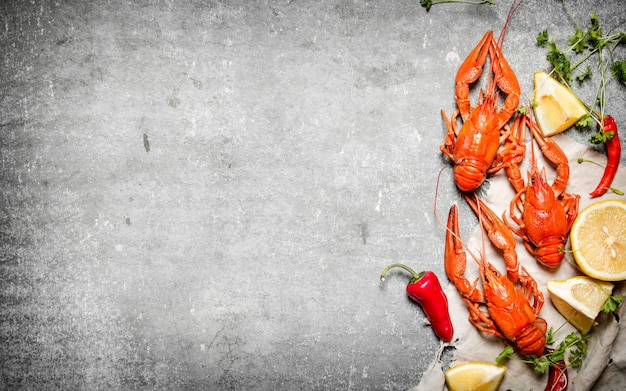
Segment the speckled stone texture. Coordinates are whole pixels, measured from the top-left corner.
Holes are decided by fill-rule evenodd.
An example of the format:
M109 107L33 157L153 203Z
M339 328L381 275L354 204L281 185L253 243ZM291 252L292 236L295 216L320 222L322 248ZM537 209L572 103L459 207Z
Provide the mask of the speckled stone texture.
M175 389L400 390L415 386L440 347L422 312L403 292L410 276L394 270L383 284L378 277L385 265L402 260L416 270L433 269L447 285L442 265L444 231L433 211L438 175L443 166L437 207L441 216L460 197L452 182L450 165L438 150L446 132L439 109L454 110L453 80L460 61L488 29L501 30L510 4L499 0L495 6L437 4L427 13L417 0L372 1L350 0L312 1L22 1L4 0L0 5L0 371L0 389L92 390ZM511 21L503 49L528 97L534 71L547 68L544 49L535 46L535 34L546 28L563 35L573 29L560 0L526 0ZM606 26L623 25L624 3L619 0L601 2L566 1L573 15L583 21L595 10ZM626 127L623 85L611 84L609 110ZM462 204L463 233L475 224L467 207Z

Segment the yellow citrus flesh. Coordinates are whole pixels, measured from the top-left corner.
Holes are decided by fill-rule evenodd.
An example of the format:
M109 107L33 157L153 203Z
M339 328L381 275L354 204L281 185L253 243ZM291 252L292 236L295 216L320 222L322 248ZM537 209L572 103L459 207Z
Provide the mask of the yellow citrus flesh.
M576 96L564 85L544 72L536 72L534 75L534 109L536 121L545 136L551 136L566 130L587 114L586 108Z
M497 391L507 369L505 366L500 366L493 364L477 362L471 362L464 364L458 365L449 369L445 373L445 380L450 391Z
M595 320L604 304L613 291L613 284L603 281L596 280L586 276L578 276L563 280L552 280L547 282L546 286L553 304L566 320L579 330L583 334L587 334L595 324Z
M593 203L588 206L579 213L572 226L570 233L570 238L573 255L576 262L583 273L593 278L605 281L619 281L626 280L626 202L619 200L607 200Z

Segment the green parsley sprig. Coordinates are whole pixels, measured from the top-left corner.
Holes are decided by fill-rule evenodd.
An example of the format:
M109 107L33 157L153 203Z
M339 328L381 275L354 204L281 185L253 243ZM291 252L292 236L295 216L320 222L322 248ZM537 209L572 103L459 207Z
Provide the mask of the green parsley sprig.
M617 308L626 298L626 296L608 296L610 297L606 300L601 309L603 312L608 313L615 312Z
M547 60L552 65L554 74L571 90L570 84L574 79L580 83L592 78L593 72L589 65L583 66L588 59L594 55L598 55L598 68L600 75L600 82L593 105L586 104L589 110L589 114L581 119L576 125L580 127L590 127L597 123L602 127L602 121L599 119L605 117L606 87L611 76L620 82L626 84L626 62L615 59L614 52L618 45L626 43L626 32L620 32L604 33L596 13L593 13L590 18L590 27L585 30L579 27L574 33L568 36L567 46L564 50L549 35L548 30L541 31L536 38L537 44L548 49ZM610 135L603 133L602 129L598 129L598 135L592 135L589 141L593 143L605 142ZM593 111L597 103L598 112ZM608 72L609 68L611 72L609 76Z
M619 32L606 35L603 35L603 30L600 26L597 14L594 12L591 16L591 27L585 31L579 27L568 38L569 47L563 51L549 36L547 29L539 33L536 39L537 43L541 46L548 47L549 51L546 58L554 68L555 72L563 83L567 84L573 80L572 72L576 70L588 59L595 54L602 56L602 50L607 48L611 65L612 75L622 82L626 84L626 61L618 61L613 58L613 50L621 43L626 43L626 32ZM588 66L582 71L580 71L576 79L580 81L584 81L592 76L591 68ZM573 65L569 55L572 52L583 55ZM598 68L603 68L601 63Z
M561 341L558 346L547 353L539 357L532 355L524 357L522 361L532 365L535 371L543 374L550 366L554 366L560 362L564 362L567 353L567 365L570 367L578 367L582 365L585 354L586 355L588 347L586 342L590 336L589 334L580 336L577 332L572 332ZM514 349L507 345L495 360L498 365L503 365L514 353ZM554 343L554 332L551 327L546 335L546 344L551 345Z
M495 5L495 0L420 0L420 5L425 8L427 13L433 5L439 3L462 3L479 5L482 4L488 4Z

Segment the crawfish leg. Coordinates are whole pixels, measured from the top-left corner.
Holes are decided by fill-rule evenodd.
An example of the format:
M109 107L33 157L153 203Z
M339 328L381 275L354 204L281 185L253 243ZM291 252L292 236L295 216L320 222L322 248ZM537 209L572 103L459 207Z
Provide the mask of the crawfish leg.
M510 203L509 211L509 215L518 227L518 229L514 228L508 221L507 219L504 219L505 224L506 224L510 231L527 241L530 239L525 235L525 225L523 219L524 203L522 198L525 194L527 189L523 187L513 198ZM519 209L520 215L516 215L516 209Z
M474 211L478 217L481 224L487 233L490 240L498 249L502 250L507 269L507 274L510 280L516 282L519 278L519 263L515 249L516 245L515 239L512 233L500 218L481 200L474 194L474 198L468 195L463 195L469 205Z
M502 168L506 168L506 173L509 181L518 193L525 187L524 179L521 174L520 165L525 156L526 150L525 139L526 141L526 115L517 115L511 128L510 134L498 156L498 160Z
M476 288L476 281L472 284L464 275L466 268L466 254L463 248L463 244L459 236L458 219L458 209L457 205L452 205L449 212L446 235L446 244L444 254L444 264L447 276L452 281L462 297L472 302L483 302L484 300L482 292Z
M463 299L467 305L469 312L469 319L472 324L479 330L493 335L501 338L506 339L503 334L500 333L494 323L491 319L489 315L482 311L480 309L477 303L474 303L467 299Z
M527 270L523 266L522 268L523 273L520 277L520 282L527 300L530 304L532 298L533 307L535 315L538 315L544 303L544 297L542 292L538 288L536 280L528 274Z
M572 194L563 192L559 197L559 200L563 206L566 213L568 231L570 230L573 223L578 214L580 195L576 194Z
M444 143L440 147L441 152L445 154L449 158L454 162L454 148L456 136L458 134L458 130L456 122L456 119L458 115L458 111L455 111L449 120L444 110L442 108L441 113L443 118L447 129L446 137Z

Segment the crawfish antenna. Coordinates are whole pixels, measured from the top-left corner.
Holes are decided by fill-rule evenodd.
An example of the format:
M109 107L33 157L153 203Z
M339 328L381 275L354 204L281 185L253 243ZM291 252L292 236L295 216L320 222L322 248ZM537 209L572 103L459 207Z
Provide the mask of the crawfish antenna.
M437 203L439 188L439 183L441 179L441 175L445 167L442 167L439 171L437 178L436 187L435 186L434 207L434 213L437 220L439 224L447 230L448 229L446 225L447 224L444 224L438 212L437 207ZM453 231L452 234L454 234Z
M499 48L502 49L504 40L506 33L507 28L510 21L517 10L522 4L523 0L513 0L508 12L505 22L499 35L496 43ZM490 73L488 80L487 88L491 88L493 80L492 81L493 76L493 72ZM490 66L491 70L493 67L493 63Z
M531 169L534 170L538 169L537 168L537 163L535 157L535 145L536 141L534 135L535 134L531 131L530 133L531 137L530 146L531 144L531 159L532 165Z
M502 48L504 39L508 25L510 21L514 14L521 5L523 1L524 0L514 0L511 5L508 12L504 25L497 40L498 47Z
M437 222L454 236L461 240L462 245L478 265L480 263L479 259L475 255L461 239L460 236L448 228L446 224L442 220L438 212L437 205L437 201L439 188L439 184L441 177L441 175L445 167L442 167L439 171L438 175L435 189L434 204L434 212Z
M481 246L482 250L480 252L480 256L481 254L480 260L470 252L475 261L479 264L486 259L485 250L485 232L482 219L481 207L478 198L478 196L474 191L473 195L476 200L477 212L477 216L479 221L479 225L481 233Z

